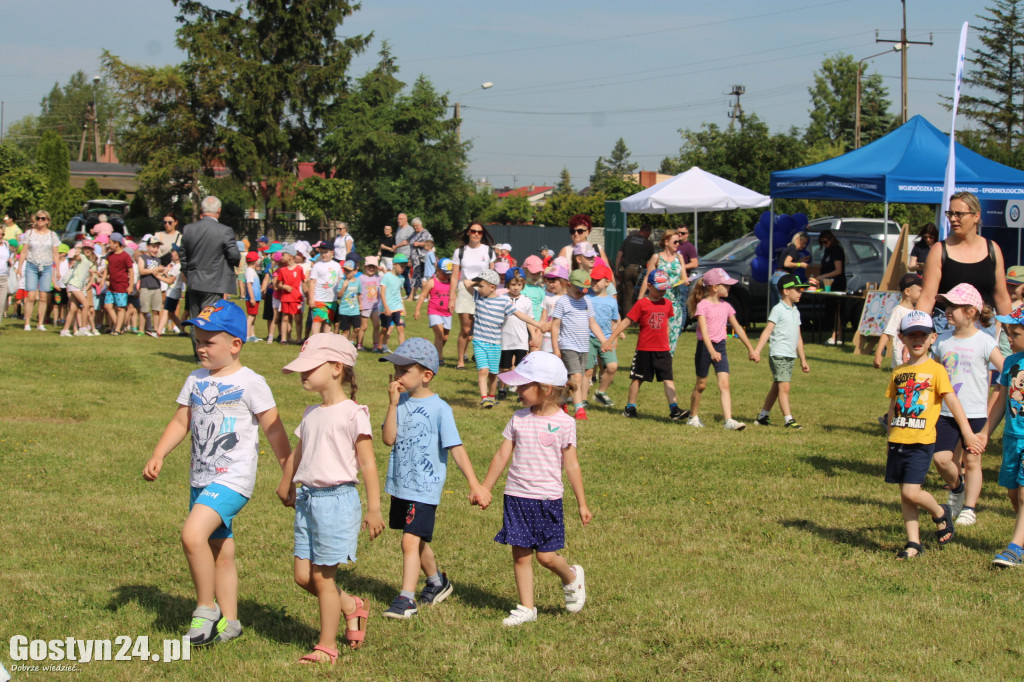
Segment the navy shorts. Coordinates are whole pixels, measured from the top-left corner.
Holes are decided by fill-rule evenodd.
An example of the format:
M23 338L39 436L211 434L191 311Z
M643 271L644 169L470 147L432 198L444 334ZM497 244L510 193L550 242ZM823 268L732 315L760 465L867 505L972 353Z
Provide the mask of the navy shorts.
M399 311L400 312L393 312L389 315L382 313L380 315L380 322L385 329L394 326L405 326L403 318L403 313Z
M527 353L526 349L512 349L510 350L502 350L500 356L499 367L502 372L511 370L523 360Z
M705 344L703 340L698 340L695 353L695 364L696 376L699 378L706 378L709 374L709 369L713 364L716 374L725 373L729 373L729 364L726 352L726 339L721 341L712 343L713 348L722 356L719 362L713 362Z
M930 444L903 444L889 442L886 467L885 482L901 484L924 484L929 468L930 468L935 447L934 443Z
M959 445L964 445L962 435L954 418L950 416L939 415L936 425L936 438L934 452L953 451ZM967 418L972 432L977 433L981 432L987 425L987 418Z
M405 500L392 495L389 516L389 528L402 530L406 533L417 536L427 542L431 541L434 528L437 505Z
M344 315L338 314L335 318L339 325L340 331L345 332L351 330L356 330L360 329L362 319L360 315Z
M542 500L505 495L503 507L503 527L494 538L495 542L546 552L553 552L565 547L565 535L562 499Z

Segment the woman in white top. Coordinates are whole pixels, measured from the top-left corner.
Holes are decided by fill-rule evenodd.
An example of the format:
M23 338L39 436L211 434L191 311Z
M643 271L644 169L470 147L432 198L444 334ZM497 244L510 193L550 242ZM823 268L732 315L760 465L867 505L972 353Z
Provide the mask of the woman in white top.
M492 246L495 240L483 227L480 222L472 222L461 238L461 244L455 251L452 258L453 268L450 280L456 284L451 290L449 309L459 317L460 329L457 345L458 351L456 369L465 369L465 353L473 333L473 318L475 311L475 305L473 294L460 284L465 280L471 281L485 270L493 266L495 255Z
M38 331L45 331L43 323L46 312L48 294L57 284L57 275L55 266L59 260L58 251L60 241L56 233L50 230L50 216L47 211L41 210L35 213L33 221L33 229L24 232L19 239L20 244L26 248L21 251L18 268L19 277L24 272L26 285L25 313L24 318L26 331L31 330L31 317L34 305L38 300Z

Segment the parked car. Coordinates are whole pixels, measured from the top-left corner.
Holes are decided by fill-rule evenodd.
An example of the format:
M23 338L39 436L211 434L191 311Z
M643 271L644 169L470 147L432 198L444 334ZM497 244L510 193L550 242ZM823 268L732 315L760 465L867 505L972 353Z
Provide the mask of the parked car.
M767 318L768 294L769 283L756 281L752 278L750 265L755 255L758 239L751 233L723 245L700 258L700 265L695 272L701 274L711 268L720 267L738 280L738 284L733 286L728 300L737 311L737 318L744 326L752 322L764 322ZM834 232L847 257L844 267L847 278L847 291L854 292L863 290L868 282L879 282L884 274L885 263L892 252L886 249L887 255L883 258L883 242L864 232L847 228L846 231L838 230ZM817 238L823 228L813 222L808 227L812 264L819 265L823 254ZM821 313L811 296L801 302L800 309L805 322L817 320ZM859 317L859 306L854 302L848 302L848 309L844 311L844 319L850 320L854 314Z
M129 234L125 224L129 203L124 201L107 199L97 199L85 202L80 212L70 219L60 240L70 247L74 247L77 242L89 236L89 232L99 221L99 215L107 215L107 220L113 227L115 232L125 235Z
M895 221L889 219L887 232L884 218L862 218L858 217L852 218L830 216L816 219L809 222L808 232L819 232L826 229L842 232L854 231L864 233L886 243L890 252L895 252L901 229L900 225Z

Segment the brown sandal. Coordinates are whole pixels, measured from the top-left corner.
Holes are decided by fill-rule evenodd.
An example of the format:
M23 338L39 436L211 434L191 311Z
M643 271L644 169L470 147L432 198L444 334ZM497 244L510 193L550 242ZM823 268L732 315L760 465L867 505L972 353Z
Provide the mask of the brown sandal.
M299 659L299 663L305 665L320 663L327 663L331 665L335 664L339 655L339 651L320 645L315 645L311 653L304 656ZM321 652L328 656L328 660L318 657L315 652Z
M346 628L345 633L345 637L349 644L350 648L357 649L361 647L364 642L368 623L369 613L365 606L364 601L358 597L353 597L356 604L356 610L351 614L345 614L346 627L350 621L355 620L358 627L354 630Z

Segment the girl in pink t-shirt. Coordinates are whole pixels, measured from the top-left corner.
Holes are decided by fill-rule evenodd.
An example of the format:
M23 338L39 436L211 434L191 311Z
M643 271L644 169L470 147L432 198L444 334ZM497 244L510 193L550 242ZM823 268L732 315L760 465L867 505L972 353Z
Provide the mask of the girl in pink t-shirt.
M533 556L535 552L539 564L561 578L567 611L574 613L582 609L586 598L583 567L570 564L556 551L563 548L565 534L562 501L563 492L562 473L564 469L576 498L580 517L585 526L593 517L586 503L577 454L575 420L560 409L563 393L570 395L575 387L567 384L567 373L562 361L551 353L534 352L528 354L512 371L501 373L498 378L506 385L514 387L526 408L515 412L503 431L504 439L493 459L482 485L490 491L511 458L504 494L503 525L494 541L512 546L515 578L520 602L502 622L508 627L536 621L537 613L533 596Z
M448 338L452 323L452 313L449 306L451 290L450 278L453 268L453 262L447 258L443 258L439 261L435 275L424 284L414 312L414 319L419 320L423 303L427 302L428 323L435 335L435 345L438 354L440 365L444 367L443 350Z
M695 427L705 426L698 415L701 396L706 388L709 369L714 366L722 403L725 430L742 430L746 425L732 418L728 359L726 351L727 323L731 325L737 336L747 348L750 361L758 362L759 358L742 327L735 318L735 311L729 303L724 300L729 294L729 287L737 282L721 268L712 268L694 283L687 305L689 314L696 318L698 325L695 358L696 381L691 396L688 425Z
M319 599L321 630L319 641L311 653L301 658L300 663L336 662L339 654L335 644L342 614L346 623L345 638L351 648L359 648L364 640L369 613L363 600L340 591L335 582L338 564L356 561L359 528L368 529L373 539L384 529L380 506L380 490L367 407L355 403L356 384L354 374L357 350L348 339L333 333L312 334L303 345L298 358L283 368L284 373L300 372L303 389L320 393L323 403L307 408L295 433L300 439L285 465L278 493L296 512L294 527L294 578L299 585ZM357 488L359 470L363 471L368 508L364 517Z

